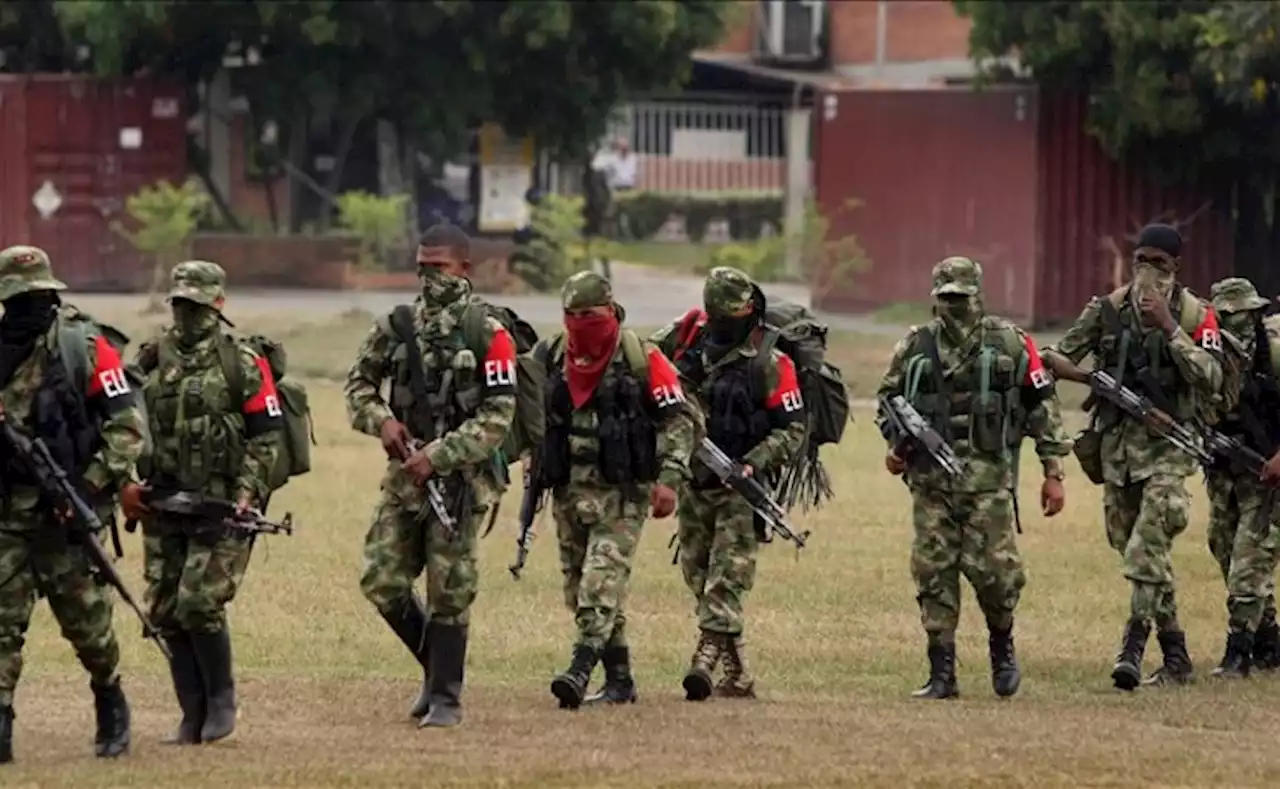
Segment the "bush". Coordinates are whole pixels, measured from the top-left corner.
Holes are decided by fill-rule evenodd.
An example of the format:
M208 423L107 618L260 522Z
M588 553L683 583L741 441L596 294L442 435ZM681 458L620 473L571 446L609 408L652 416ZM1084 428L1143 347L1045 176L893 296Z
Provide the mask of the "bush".
M791 277L786 270L787 235L781 235L745 242L729 243L715 250L704 265L698 267L703 275L716 265L739 268L760 283L797 279L810 283L815 294L823 294L846 283L856 274L869 268L870 262L854 234L830 239L830 221L811 200L806 207L806 217L801 233L801 272L799 277ZM850 199L837 213L855 209L860 203Z
M730 236L736 240L759 240L766 223L772 224L776 233L781 231L784 209L784 200L781 194L753 192L733 192L686 194L640 191L616 193L614 197L619 222L634 240L645 240L654 236L671 215L683 216L690 241L701 242L708 226L714 220L728 221Z
M126 211L139 229L131 231L118 222L112 222L112 229L125 238L139 251L153 256L154 266L147 312L154 312L163 310L163 295L170 267L177 264L187 253L191 238L212 201L196 179L188 179L180 187L163 180L154 185L145 186L137 193L126 199Z
M547 193L531 213L532 234L517 249L511 257L513 270L535 290L546 291L559 287L571 274L589 267L593 258L612 255L613 245L606 241L593 240L589 246L583 236L583 200L579 197L569 197Z
M406 195L380 196L363 191L350 191L337 197L338 224L356 235L359 239L358 266L363 269L387 269L397 251L403 251L407 231L406 207L410 198Z

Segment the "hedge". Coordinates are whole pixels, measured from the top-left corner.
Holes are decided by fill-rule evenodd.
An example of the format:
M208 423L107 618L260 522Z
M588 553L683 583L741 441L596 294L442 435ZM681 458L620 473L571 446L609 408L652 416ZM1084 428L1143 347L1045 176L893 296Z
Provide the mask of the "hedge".
M728 220L730 237L736 240L760 239L765 223L771 224L773 234L781 234L784 211L784 198L780 193L732 192L685 194L640 191L615 193L614 197L620 223L624 222L629 238L633 240L647 240L654 236L671 215L683 216L690 241L701 242L709 223L715 220Z

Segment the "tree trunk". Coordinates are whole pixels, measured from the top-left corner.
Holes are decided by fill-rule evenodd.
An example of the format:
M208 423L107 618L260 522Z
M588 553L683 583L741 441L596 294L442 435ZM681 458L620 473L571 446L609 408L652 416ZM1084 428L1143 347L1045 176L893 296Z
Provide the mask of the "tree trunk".
M292 113L287 155L287 160L290 166L286 168L287 198L284 212L285 220L284 225L289 233L298 233L301 229L301 206L300 195L304 184L295 174L304 171L310 147L308 112L305 104L299 103Z
M1245 178L1236 184L1236 220L1234 230L1235 254L1234 266L1236 274L1257 283L1266 272L1266 263L1270 234L1266 219L1266 208L1261 190L1253 179Z
M344 117L334 154L334 164L324 183L324 189L331 200L335 199L341 188L346 161L352 149L356 132L366 113L354 111ZM321 233L329 232L334 216L334 211L326 201L321 209L318 221L318 228Z
M228 201L212 180L207 156L200 156L192 163L196 174L200 180L222 219L234 232L244 232L243 226L232 211Z

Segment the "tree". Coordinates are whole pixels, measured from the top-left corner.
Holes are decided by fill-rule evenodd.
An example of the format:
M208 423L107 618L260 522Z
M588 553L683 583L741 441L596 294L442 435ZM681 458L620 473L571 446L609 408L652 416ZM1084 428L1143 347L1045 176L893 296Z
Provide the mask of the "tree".
M1280 250L1280 125L1272 87L1280 77L1280 53L1274 43L1275 22L1280 18L1275 2L1127 2L1120 0L1027 3L956 0L957 10L974 21L970 37L971 54L996 78L1002 74L994 59L1015 54L1037 83L1048 88L1086 93L1089 101L1088 130L1113 158L1139 161L1158 179L1198 184L1223 197L1235 219L1236 269L1270 291L1280 286L1269 262Z

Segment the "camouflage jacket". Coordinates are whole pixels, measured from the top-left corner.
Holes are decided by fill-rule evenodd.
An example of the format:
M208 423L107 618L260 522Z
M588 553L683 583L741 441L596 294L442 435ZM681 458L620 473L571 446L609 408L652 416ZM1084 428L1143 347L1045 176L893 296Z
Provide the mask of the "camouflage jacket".
M985 315L976 329L962 343L956 343L937 319L911 330L897 345L876 393L880 398L903 394L948 440L962 464L961 474L953 479L931 464L911 462L905 477L909 486L970 492L985 492L1012 488L1022 437L1030 436L1046 472L1061 471L1063 457L1072 450L1063 426L1060 406L1049 375L1032 338L1014 324L998 316ZM912 379L931 380L934 371L922 347L926 332L935 339L946 393L939 393L926 386L918 389ZM982 403L984 387L991 402ZM922 365L918 377L913 371L917 364ZM883 418L877 415L877 423L883 428Z
M1176 402L1180 418L1191 418L1213 401L1222 383L1222 365L1217 355L1221 339L1214 310L1184 289L1178 327L1171 337L1165 338L1161 329L1145 327L1135 321L1128 323L1146 347L1161 346L1171 363L1160 368L1170 385L1166 394ZM1121 485L1144 480L1158 473L1186 476L1194 474L1197 462L1164 439L1153 429L1121 413L1109 425L1095 413L1095 424L1102 432L1103 477L1107 483ZM1114 333L1105 326L1102 302L1107 299L1120 310L1122 320L1130 321L1131 305L1122 297L1127 288L1106 296L1093 298L1059 342L1049 349L1078 365L1088 356L1093 355L1096 365L1103 365L1118 343Z
M137 462L144 449L144 425L140 409L134 404L135 393L128 388L119 354L103 335L97 334L87 346L89 380L71 382L84 394L89 418L100 420L100 446L90 460L84 473L84 481L91 494L103 494L113 497L121 486L135 477ZM0 395L6 417L19 425L27 425L36 393L42 383L46 366L56 358L60 323L77 312L72 307L64 307L49 332L38 342L30 357L21 364ZM37 505L42 491L32 487L16 486L7 492L9 512L31 512Z
M484 360L476 360L469 350L456 353L448 364L472 380L479 389L478 404L458 426L431 442L426 450L436 475L442 478L458 471L471 480L479 504L492 504L501 494L504 483L493 472L494 458L512 425L515 412L516 347L512 337L497 319L486 316L488 354ZM346 408L353 430L379 437L383 423L396 417L381 393L383 382L408 379L404 372L407 347L379 320L368 332L347 375L344 390ZM441 364L437 349L456 338L461 329L462 315L474 297L467 295L445 305L436 304L419 295L413 305L413 324L425 367ZM423 493L401 469L399 459L389 459L383 486L395 491L404 500L421 506Z
M794 362L781 350L771 349L770 364L766 365L763 391L767 393L760 407L769 413L774 427L766 438L739 459L762 476L776 472L796 455L805 439L807 425ZM758 355L753 338L727 353L717 362L709 364L704 362L702 379L697 386L685 388L694 394L695 402L704 414L708 413L710 392L719 371L737 364L747 364ZM651 336L651 341L669 357L675 352L677 323L672 323ZM693 465L702 466L695 454Z
M187 350L180 347L172 327L140 346L131 365L142 375L154 448L148 473L149 481L231 500L247 495L258 506L267 498L269 474L276 461L283 427L283 416L270 367L252 348L219 331ZM241 369L244 402L234 402L224 366L224 344Z

